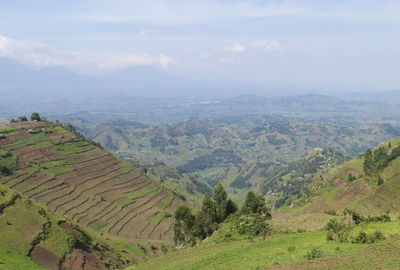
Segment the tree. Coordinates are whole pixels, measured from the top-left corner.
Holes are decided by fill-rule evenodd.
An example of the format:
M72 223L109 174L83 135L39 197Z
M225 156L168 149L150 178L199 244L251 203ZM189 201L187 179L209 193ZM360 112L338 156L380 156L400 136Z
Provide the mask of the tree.
M193 230L195 218L188 207L184 205L177 207L174 217L175 219L174 229L175 235L174 239L175 243L182 242L186 242L190 241L193 237Z
M32 112L31 119L33 121L41 121L41 117L40 117L39 113L34 112L33 114Z
M207 195L205 195L203 201L202 205L201 210L195 217L195 225L194 223L195 231L195 235L203 239L212 234L218 227L218 219L216 203Z
M251 191L247 194L245 202L242 208L241 212L246 215L254 213L262 216L266 219L270 219L271 215L267 206L264 198L262 195L258 195L252 191Z
M215 201L216 205L217 217L217 221L220 222L224 221L227 216L226 207L227 209L227 194L222 184L219 184L215 187L213 197Z
M230 215L235 213L236 211L237 213L238 208L237 204L230 199L228 199L226 205L226 213L227 217Z
M27 117L25 116L19 116L18 118L18 122L23 122L27 121Z

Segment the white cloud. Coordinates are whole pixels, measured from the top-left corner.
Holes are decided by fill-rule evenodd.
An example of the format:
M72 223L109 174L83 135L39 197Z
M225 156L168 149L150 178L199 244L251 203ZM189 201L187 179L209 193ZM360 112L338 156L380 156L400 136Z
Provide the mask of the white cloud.
M4 36L0 36L0 57L12 58L31 65L38 66L65 66L73 68L88 68L107 69L120 68L132 66L156 66L162 68L166 68L177 63L172 57L164 54L154 55L143 54L123 53L91 53L64 51L53 47L45 43L23 40L16 40Z
M166 55L160 54L159 57L159 62L162 68L168 68L170 66L175 65L178 63L171 57Z
M242 53L246 51L246 47L243 46L238 43L235 43L233 46L225 48L226 51L234 53Z
M223 48L216 49L201 53L200 56L203 60L208 60L217 59L223 63L230 63L234 62L236 55L248 52L258 53L262 52L263 53L271 51L280 51L284 49L279 39L269 39L263 38L265 39L257 39L253 41L242 43L237 42L230 46Z
M254 41L251 45L251 47L255 49L260 49L264 51L272 51L283 50L283 48L279 40L275 39L261 39Z

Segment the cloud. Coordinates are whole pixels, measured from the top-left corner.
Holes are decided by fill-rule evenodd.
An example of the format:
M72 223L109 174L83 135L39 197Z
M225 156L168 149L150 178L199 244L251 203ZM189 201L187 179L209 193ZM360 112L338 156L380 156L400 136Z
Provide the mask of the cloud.
M230 47L225 48L226 51L233 53L242 53L246 51L246 47L243 46L238 43L236 43Z
M0 36L0 57L4 57L13 58L21 61L25 61L31 64L39 66L48 66L52 65L55 66L60 65L59 61L51 56L53 52L49 47L49 46L43 43L31 41L24 41L12 39L4 36Z
M254 41L251 45L251 47L255 49L260 49L264 51L276 51L283 50L283 48L279 40L275 39L261 39Z
M164 54L155 55L126 53L96 53L74 52L61 50L44 43L26 40L16 40L4 36L0 36L0 57L5 57L15 59L30 65L39 66L64 66L74 68L108 69L121 68L132 66L154 66L162 68L166 68L177 63L172 57Z

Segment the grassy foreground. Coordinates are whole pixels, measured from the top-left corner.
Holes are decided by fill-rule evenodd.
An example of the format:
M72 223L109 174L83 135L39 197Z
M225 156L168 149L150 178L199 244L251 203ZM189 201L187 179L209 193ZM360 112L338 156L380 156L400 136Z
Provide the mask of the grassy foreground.
M326 239L326 231L322 230L313 232L281 233L274 234L263 241L254 241L244 240L216 243L214 236L195 247L173 252L127 269L200 269L263 269L285 265L285 269L296 269L298 264L304 264L310 267L305 269L313 269L312 264L320 260L328 259L334 261L350 254L357 254L366 249L375 248L378 250L388 245L393 245L400 249L400 241L395 241L400 234L400 221L395 221L387 223L376 223L366 224L353 232L356 233L361 229L367 232L379 230L384 234L387 240L372 245L334 242L328 242ZM308 259L305 255L315 248L322 251L322 258L313 260ZM385 269L396 269L394 268L389 268L394 259L390 256L386 257L383 254L382 261L388 261L388 265ZM374 261L364 264L365 266L374 265ZM343 269L357 269L344 267Z

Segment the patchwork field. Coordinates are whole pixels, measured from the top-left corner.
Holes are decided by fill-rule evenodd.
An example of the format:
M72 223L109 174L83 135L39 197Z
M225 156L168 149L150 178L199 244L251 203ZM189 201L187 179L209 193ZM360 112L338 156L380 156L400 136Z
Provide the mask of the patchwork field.
M50 210L100 234L105 234L127 240L142 239L158 242L172 242L173 236L173 221L172 214L176 206L185 203L157 182L148 177L113 155L105 151L94 143L86 140L79 134L69 127L47 122L22 122L0 127L6 138L0 140L0 151L7 154L7 159L2 159L2 163L7 161L13 172L11 175L0 177L0 183L12 188L29 197L47 206Z

